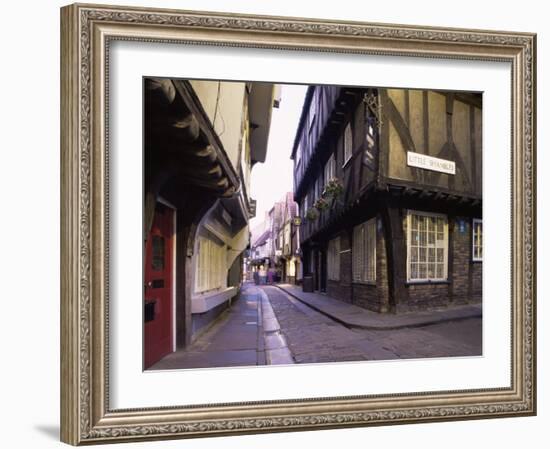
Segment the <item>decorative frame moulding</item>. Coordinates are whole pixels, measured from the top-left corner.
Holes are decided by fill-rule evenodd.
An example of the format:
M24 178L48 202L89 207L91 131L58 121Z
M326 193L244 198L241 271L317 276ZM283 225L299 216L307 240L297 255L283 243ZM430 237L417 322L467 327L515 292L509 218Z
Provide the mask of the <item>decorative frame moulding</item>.
M64 442L76 444L320 429L328 428L530 415L536 412L535 271L535 69L536 35L526 33L458 29L260 16L75 4L61 9L61 180L62 186L61 219L61 322L61 437ZM109 45L114 39L166 43L195 43L225 46L438 58L449 58L510 62L512 67L512 211L512 372L510 388L328 398L319 398L132 410L111 410L109 404L108 325L108 176L107 171L108 107L107 87Z

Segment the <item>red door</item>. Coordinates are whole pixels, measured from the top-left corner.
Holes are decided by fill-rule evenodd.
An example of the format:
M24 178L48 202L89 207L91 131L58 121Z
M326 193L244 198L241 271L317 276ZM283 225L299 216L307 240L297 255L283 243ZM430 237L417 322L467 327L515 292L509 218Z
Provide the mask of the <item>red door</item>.
M172 323L173 309L172 301L173 277L173 246L174 224L174 210L157 202L151 230L145 245L144 290L144 369L148 368L172 351L173 327Z

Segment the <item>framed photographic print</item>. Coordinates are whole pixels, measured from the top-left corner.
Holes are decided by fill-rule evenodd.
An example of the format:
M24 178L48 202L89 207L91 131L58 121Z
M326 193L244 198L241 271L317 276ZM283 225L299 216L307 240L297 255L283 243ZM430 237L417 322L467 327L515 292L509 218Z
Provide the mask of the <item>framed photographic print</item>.
M456 29L90 5L62 7L61 135L62 217L61 439L70 444L98 443L530 415L536 414L535 269L535 142L536 35L525 33Z

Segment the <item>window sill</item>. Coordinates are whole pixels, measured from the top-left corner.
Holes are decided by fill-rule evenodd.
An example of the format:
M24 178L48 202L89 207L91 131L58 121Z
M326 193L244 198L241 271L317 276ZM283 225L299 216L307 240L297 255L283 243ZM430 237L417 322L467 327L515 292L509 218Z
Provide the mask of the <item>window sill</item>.
M417 285L426 285L448 284L452 283L448 280L410 280L405 283L406 286Z
M374 286L378 285L376 283L376 281L355 281L351 283L354 285L361 285Z
M192 296L191 301L191 313L203 313L232 298L238 294L238 287L228 287L223 289L210 290L210 291L198 293Z
M479 263L483 262L483 259L472 259L472 262L475 263Z

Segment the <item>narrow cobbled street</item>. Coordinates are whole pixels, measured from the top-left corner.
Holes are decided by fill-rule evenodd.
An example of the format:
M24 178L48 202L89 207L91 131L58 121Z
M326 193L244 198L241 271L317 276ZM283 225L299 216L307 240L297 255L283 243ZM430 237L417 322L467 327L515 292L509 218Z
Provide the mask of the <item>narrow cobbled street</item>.
M481 355L481 318L471 318L453 322L426 325L421 327L381 330L373 330L349 328L314 310L277 287L267 286L262 288L267 294L281 327L281 332L286 339L296 363L308 363L338 361L384 360L403 358L441 357L449 356Z
M275 286L266 286L262 289L267 295L281 327L281 331L287 342L296 363L335 362L398 358L395 354L382 348L378 343L363 338L355 332L307 306Z
M468 318L453 322L431 324L413 328L405 326L399 329L373 330L347 326L312 308L275 285L258 286L248 283L243 286L239 299L191 344L189 348L172 353L153 366L152 369L172 369L267 365L286 365L296 363L318 363L409 358L481 355L481 318Z

